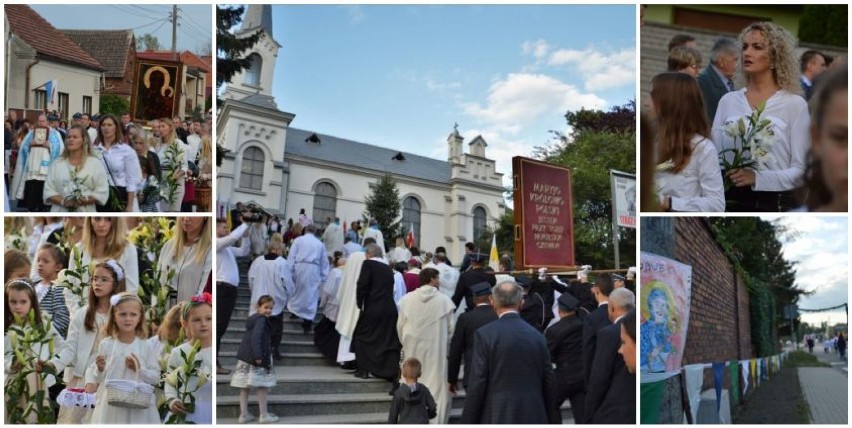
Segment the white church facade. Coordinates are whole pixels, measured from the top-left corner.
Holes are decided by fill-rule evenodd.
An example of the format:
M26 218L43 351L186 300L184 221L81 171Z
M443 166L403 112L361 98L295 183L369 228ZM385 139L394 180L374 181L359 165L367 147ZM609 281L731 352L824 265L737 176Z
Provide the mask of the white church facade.
M465 146L463 137L454 129L447 138L448 156L445 161L328 135L319 130L298 129L294 114L279 110L271 94L275 62L280 45L272 38L272 15L270 5L250 5L240 33L246 34L261 30L265 35L247 55L253 66L234 77L222 96L224 100L217 122L218 142L229 151L217 173L217 196L220 204L253 203L285 219L297 217L302 208L322 227L327 216L340 218L342 223L363 219L364 201L380 178L387 172L394 178L401 198L403 226L406 232L413 223L418 247L432 252L438 245L446 247L451 261L460 262L465 242L474 240L479 232L502 216L506 209L502 180L504 175L496 171L495 161L486 157L487 142L482 138L476 137Z

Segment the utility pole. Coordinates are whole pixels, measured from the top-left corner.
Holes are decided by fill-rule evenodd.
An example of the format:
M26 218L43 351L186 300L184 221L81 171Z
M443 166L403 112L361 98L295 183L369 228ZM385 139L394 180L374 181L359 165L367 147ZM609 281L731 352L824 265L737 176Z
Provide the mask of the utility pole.
M172 46L171 50L175 55L175 60L177 60L176 38L177 30L177 13L178 9L177 5L173 5L172 18Z

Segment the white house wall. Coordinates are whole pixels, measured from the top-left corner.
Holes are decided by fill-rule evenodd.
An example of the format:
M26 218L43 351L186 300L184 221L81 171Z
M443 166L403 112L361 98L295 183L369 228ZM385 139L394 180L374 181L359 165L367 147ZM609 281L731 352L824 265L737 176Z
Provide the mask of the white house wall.
M44 60L42 60L31 69L30 90L34 89L50 80L58 80L58 92L67 93L69 97L68 115L69 119L75 112L83 112L83 96L88 96L92 98L92 114L98 111L99 102L100 72ZM35 98L34 93L30 92L30 108L35 108ZM20 74L20 79L25 80L25 74Z

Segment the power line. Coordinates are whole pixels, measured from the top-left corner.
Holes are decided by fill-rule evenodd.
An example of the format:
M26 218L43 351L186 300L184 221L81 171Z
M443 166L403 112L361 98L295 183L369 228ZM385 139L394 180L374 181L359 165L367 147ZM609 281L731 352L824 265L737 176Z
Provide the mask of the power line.
M170 20L168 19L170 18L162 18L151 22L147 24L142 25L131 29L131 30L135 30L152 25L157 23L157 22Z
M153 19L158 19L162 16L154 16L146 14L141 14L135 10L128 8L124 8L128 5L108 5L126 14L134 16L139 16L144 18Z

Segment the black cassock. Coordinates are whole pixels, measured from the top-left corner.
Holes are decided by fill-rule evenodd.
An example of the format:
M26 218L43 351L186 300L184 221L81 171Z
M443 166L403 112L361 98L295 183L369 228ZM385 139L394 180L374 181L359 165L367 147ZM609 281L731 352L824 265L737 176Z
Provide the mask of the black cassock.
M472 364L472 357L475 333L481 327L497 319L497 316L492 307L488 304L475 307L473 310L464 313L459 316L451 342L449 352L448 382L457 382L462 360L462 354L464 361L464 384L466 388L469 381L469 375Z
M358 367L368 371L377 377L393 381L397 380L399 375L401 344L399 340L396 327L398 315L396 304L393 298L394 284L393 271L387 264L373 260L367 260L363 263L357 283L356 294L356 302L361 311L353 335L351 349L355 354Z
M545 335L552 360L556 364L555 374L557 382L557 393L556 400L557 406L561 406L566 399L570 400L571 406L575 421L583 421L583 409L585 405L585 377L583 369L582 344L583 320L575 315L562 318L545 331Z
M618 352L621 342L620 337L621 323L617 322L598 330L596 348L592 370L587 387L586 400L584 415L586 421L595 424L635 424L635 386L636 376L628 372L622 357Z

